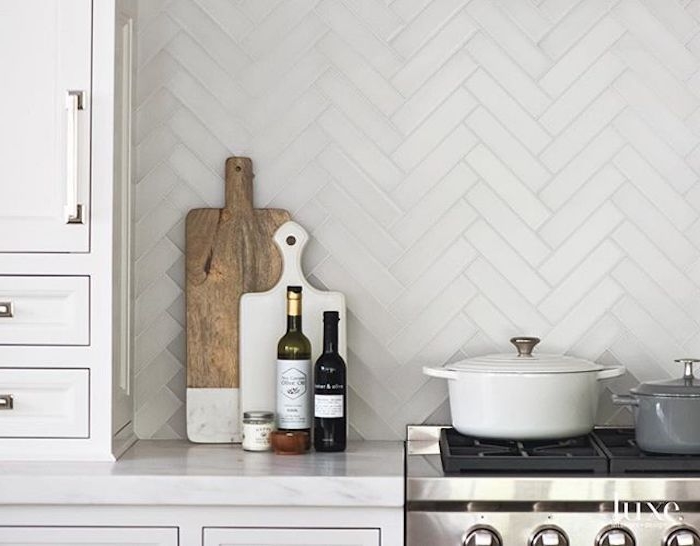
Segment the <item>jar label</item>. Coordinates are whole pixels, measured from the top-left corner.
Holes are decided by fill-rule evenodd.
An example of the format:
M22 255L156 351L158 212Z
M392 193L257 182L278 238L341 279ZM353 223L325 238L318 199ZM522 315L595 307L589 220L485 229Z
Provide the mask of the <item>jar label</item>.
M243 423L243 434L242 449L250 451L265 451L270 449L271 445L271 435L273 428L272 423L263 423L257 424Z
M320 418L342 418L343 416L344 402L344 395L323 395L315 394L315 417Z
M278 427L284 429L307 429L311 427L310 396L311 360L277 360L277 405Z

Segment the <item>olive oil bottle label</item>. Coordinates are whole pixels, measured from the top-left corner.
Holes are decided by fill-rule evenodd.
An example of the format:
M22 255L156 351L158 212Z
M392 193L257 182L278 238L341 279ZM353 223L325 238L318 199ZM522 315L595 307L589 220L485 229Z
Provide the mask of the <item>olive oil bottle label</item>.
M278 428L283 429L310 429L312 421L310 403L310 397L312 385L311 368L311 360L277 360L277 408Z
M344 395L326 395L316 394L315 396L314 407L315 417L320 418L343 418Z

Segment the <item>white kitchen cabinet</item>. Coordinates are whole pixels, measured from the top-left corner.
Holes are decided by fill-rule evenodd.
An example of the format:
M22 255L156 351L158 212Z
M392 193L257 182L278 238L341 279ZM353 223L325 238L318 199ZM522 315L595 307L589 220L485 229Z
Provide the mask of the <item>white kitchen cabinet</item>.
M3 81L0 93L0 162L2 166L0 210L0 252L84 252L89 250L90 145L92 92L91 87L91 0L0 0L0 72Z
M260 546L264 545L285 546L380 546L380 529L351 529L315 528L311 529L297 528L204 528L204 546Z
M9 345L89 345L89 276L0 276L0 344Z
M132 423L133 414L129 336L130 324L130 218L133 25L136 0L0 0L0 166L0 402L0 460L113 460L135 441ZM12 410L1 400L14 400Z
M136 546L178 546L178 532L176 528L83 527L60 527L0 526L0 546Z

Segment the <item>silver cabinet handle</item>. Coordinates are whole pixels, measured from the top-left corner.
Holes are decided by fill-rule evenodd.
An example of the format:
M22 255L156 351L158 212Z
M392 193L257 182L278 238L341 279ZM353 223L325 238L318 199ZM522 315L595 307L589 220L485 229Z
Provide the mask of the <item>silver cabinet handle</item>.
M9 394L2 394L0 397L0 410L9 410L13 409L14 404L14 400L13 395Z
M0 318L13 318L13 305L12 301L0 301Z
M83 224L83 213L82 206L78 202L79 153L78 132L78 111L84 109L85 97L85 93L82 91L71 90L67 92L66 105L67 122L66 127L66 191L65 220L68 224Z

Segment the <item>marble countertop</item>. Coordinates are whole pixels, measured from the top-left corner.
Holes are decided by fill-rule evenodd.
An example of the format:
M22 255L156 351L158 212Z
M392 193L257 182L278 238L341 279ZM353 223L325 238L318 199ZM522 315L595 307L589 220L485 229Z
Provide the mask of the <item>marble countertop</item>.
M391 507L402 506L404 501L404 459L402 442L350 442L345 453L312 453L296 456L283 456L266 453L245 452L239 446L194 444L184 441L163 441L138 441L119 461L113 463L31 462L12 462L0 464L0 504L77 504L147 505L302 506Z

